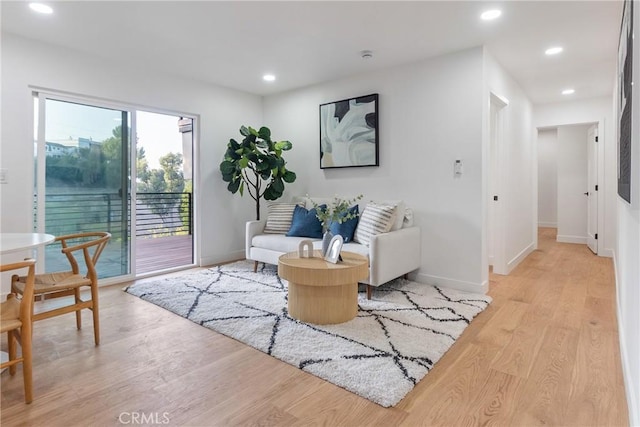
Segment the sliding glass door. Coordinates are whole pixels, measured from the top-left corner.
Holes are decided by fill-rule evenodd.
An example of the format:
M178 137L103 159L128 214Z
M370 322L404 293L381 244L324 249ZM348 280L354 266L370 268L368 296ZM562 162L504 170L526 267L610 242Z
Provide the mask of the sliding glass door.
M96 104L68 98L40 93L34 95L35 123L35 159L36 163L34 225L35 231L58 235L91 231L109 231L112 235L111 241L101 256L98 268L100 278L131 277L163 270L193 265L194 254L192 146L193 119ZM66 260L56 256L47 256L47 251L59 251L59 247L46 247L44 262L46 271L68 270Z
M130 240L131 233L130 210L130 128L131 112L124 110L112 109L40 96L36 98L38 115L36 135L35 230L57 235L94 231L109 231L113 236L98 264L101 278L130 275L131 271ZM48 271L65 270L69 268L65 258L45 255L45 267ZM49 251L59 251L59 248L49 247Z

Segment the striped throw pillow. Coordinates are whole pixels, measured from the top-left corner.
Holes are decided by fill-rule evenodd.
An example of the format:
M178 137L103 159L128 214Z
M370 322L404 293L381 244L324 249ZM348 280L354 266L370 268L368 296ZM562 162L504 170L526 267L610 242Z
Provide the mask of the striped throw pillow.
M373 203L368 203L360 216L354 236L354 241L364 245L368 246L371 238L374 235L389 232L395 220L396 206L390 205L381 205Z
M294 203L272 203L268 205L268 215L265 226L264 233L275 234L286 234L291 227L294 209L297 205Z

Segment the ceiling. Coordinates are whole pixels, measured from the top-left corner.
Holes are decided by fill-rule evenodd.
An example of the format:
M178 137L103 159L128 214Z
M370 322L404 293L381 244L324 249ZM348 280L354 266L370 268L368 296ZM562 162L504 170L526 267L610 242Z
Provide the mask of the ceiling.
M24 1L3 1L1 5L2 31L100 56L123 65L221 85L261 95L273 94L369 71L382 69L484 44L498 62L513 76L535 104L610 95L613 89L622 3L618 1L407 1L289 1L285 2L211 1L44 1L55 9L51 16L33 13ZM502 16L493 21L480 21L479 14L490 8L502 9ZM552 57L544 54L545 48L562 45L565 52ZM261 80L264 73L275 73L277 80L270 83ZM373 58L361 59L361 50L372 50ZM562 90L571 87L576 91L572 96L560 95Z

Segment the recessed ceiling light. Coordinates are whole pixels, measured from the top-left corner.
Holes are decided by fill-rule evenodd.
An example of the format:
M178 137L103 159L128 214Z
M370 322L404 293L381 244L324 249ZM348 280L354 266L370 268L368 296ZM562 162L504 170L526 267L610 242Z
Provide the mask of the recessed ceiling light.
M561 53L563 50L563 48L558 46L556 47L552 47L547 49L545 52L546 55L555 55Z
M562 94L565 95L570 95L576 92L575 91L574 89L566 89L562 91Z
M53 13L53 9L49 6L41 3L29 3L29 7L34 11L44 14L51 14Z
M483 12L481 15L481 19L484 20L492 20L497 18L502 15L501 14L501 10L500 10L494 9L496 10L491 10Z
M267 74L263 75L263 80L270 82L275 81L276 78L275 75L271 74Z

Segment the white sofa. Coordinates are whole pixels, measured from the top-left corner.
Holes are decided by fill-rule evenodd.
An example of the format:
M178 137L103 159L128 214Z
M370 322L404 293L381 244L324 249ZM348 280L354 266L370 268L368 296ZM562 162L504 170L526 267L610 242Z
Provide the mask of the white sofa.
M369 277L361 283L367 284L367 298L371 299L371 287L376 287L419 268L421 260L421 241L420 228L413 225L412 211L406 207L402 201L379 202L396 204L396 219L390 232L373 235L368 246L355 242L344 243L343 250L358 253L369 258ZM283 234L269 234L263 233L267 219L256 221L247 221L246 226L246 259L255 261L254 269L257 269L258 262L277 265L279 257L284 253L297 251L299 243L303 240L309 240L309 237L290 237ZM295 197L292 202L304 205L308 208L312 207L312 203L307 198ZM322 239L311 239L315 249L321 249ZM331 199L312 198L317 204L325 203ZM364 211L366 203L359 202L360 214Z

